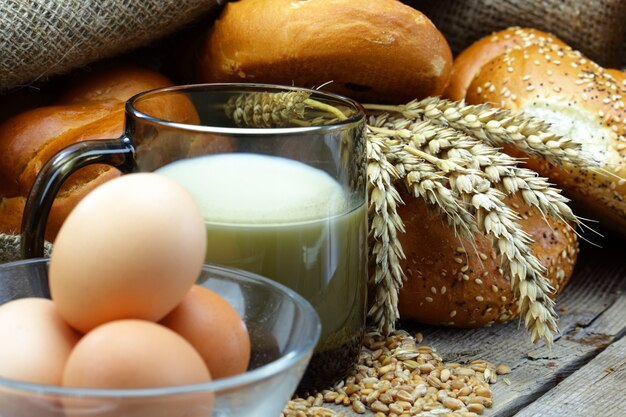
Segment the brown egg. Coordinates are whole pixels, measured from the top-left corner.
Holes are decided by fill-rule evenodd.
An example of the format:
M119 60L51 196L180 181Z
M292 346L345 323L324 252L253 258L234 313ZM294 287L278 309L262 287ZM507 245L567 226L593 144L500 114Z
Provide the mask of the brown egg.
M214 379L235 375L246 371L250 358L250 338L245 324L237 312L230 303L218 294L199 285L194 285L179 305L160 322L175 331L191 343L203 358Z
M210 374L201 356L185 339L173 331L161 325L149 321L128 319L113 321L97 327L85 335L72 351L67 361L63 375L62 384L69 387L121 389L167 387L201 383L212 380Z
M202 216L191 195L182 187L170 179L151 173L140 173L121 176L100 186L86 196L71 212L58 234L51 257L49 274L51 295L64 319L79 331L86 332L108 321L131 318L159 321L178 304L196 280L203 265L206 243L206 233Z
M62 383L67 387L106 389L136 389L173 387L207 382L211 380L210 374L200 355L184 338L164 326L146 320L117 320L97 327L84 336L71 353L64 371ZM65 417L82 417L95 414L99 417L131 417L162 416L172 417L211 416L214 399L212 392L197 391L189 394L173 395L114 397L109 398L79 397L64 398Z
M60 385L64 367L72 349L79 339L81 335L63 321L54 304L51 300L42 298L23 298L12 301L0 306L0 376L7 378L33 383L55 385Z

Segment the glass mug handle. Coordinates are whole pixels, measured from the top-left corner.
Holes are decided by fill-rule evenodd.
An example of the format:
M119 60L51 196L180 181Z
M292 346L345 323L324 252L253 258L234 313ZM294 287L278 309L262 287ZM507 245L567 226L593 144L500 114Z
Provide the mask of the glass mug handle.
M21 255L23 259L42 257L44 253L44 236L47 222L53 202L63 182L74 172L80 168L93 164L107 164L119 169L123 173L130 173L135 168L135 151L131 140L126 135L116 139L94 140L83 141L70 145L56 153L51 159L46 162L37 176L29 193L24 210L21 228Z

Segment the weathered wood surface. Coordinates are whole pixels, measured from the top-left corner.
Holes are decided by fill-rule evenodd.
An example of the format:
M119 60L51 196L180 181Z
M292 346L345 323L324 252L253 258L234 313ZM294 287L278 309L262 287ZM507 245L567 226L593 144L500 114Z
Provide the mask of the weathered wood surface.
M626 389L626 338L619 340L626 331L626 241L614 239L602 241L603 249L583 243L578 264L571 282L557 300L560 316L559 324L560 332L551 351L542 344L532 345L522 323L516 322L480 329L451 329L423 326L413 323L402 323L401 327L413 332L420 331L424 336L423 343L436 348L446 361L467 362L476 359L483 359L494 364L506 363L513 371L506 378L510 384L505 383L502 377L493 385L494 405L482 415L489 417L506 417L516 415L525 417L554 416L626 416L626 401L622 398ZM346 407L337 409L354 416ZM606 373L604 368L614 368L613 373ZM621 408L611 406L607 403L619 404ZM369 417L375 413L360 414Z
M626 338L621 338L620 340L612 344L585 366L577 371L541 398L522 410L516 417L554 417L578 415L591 416L626 416L626 402L624 398L624 390L626 386Z

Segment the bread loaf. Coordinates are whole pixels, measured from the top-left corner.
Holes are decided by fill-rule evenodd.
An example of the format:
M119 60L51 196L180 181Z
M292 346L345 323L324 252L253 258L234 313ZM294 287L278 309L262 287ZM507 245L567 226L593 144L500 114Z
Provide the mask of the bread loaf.
M398 206L398 213L406 226L406 232L398 235L407 258L400 263L407 279L399 293L399 312L401 318L417 320L423 323L460 327L476 327L509 321L518 317L517 300L512 293L509 276L504 276L500 268L500 258L496 256L492 239L482 234L476 234L473 242L459 238L440 216L421 199L416 199L401 191L401 196L407 205ZM547 219L535 209L531 209L518 198L505 200L521 215L520 226L534 239L530 249L546 269L546 277L555 290L553 297L561 291L570 279L578 254L578 240L572 228L563 222Z
M116 138L122 134L124 125L124 102L133 95L146 90L172 85L167 78L151 70L133 67L122 67L90 73L70 87L55 105L28 110L6 120L0 126L0 232L15 234L20 232L22 215L26 199L37 174L48 159L65 146L82 140ZM46 240L53 241L63 221L75 205L85 194L104 182L119 175L118 170L106 165L92 165L80 169L65 182L53 204L46 232Z
M228 3L210 30L199 53L199 82L245 82L272 83L313 88L324 85L324 90L335 92L363 102L403 103L412 99L441 94L448 80L452 64L451 52L443 36L422 13L396 0L336 0L314 1L269 0L248 0Z
M622 71L607 70L553 38L543 43L532 43L523 47L507 49L482 65L470 83L465 99L469 104L492 103L503 108L520 111L548 122L553 133L566 137L580 144L583 152L597 160L598 167L570 166L564 168L552 165L540 158L507 148L507 152L527 159L527 165L559 186L570 197L575 200L578 212L599 221L600 226L626 233L626 88ZM482 49L478 43L468 49L462 59L482 61Z

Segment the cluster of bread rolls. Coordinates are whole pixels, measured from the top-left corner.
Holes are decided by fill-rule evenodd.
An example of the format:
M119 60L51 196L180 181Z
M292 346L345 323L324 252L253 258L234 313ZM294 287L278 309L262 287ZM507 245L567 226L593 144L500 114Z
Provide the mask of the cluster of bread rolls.
M527 159L527 165L559 186L575 201L578 212L597 221L600 227L626 233L626 75L623 71L603 68L552 35L534 30L518 28L511 28L493 34L478 41L462 52L455 60L451 81L445 93L448 98L465 99L469 104L490 103L502 108L520 111L549 123L551 131L580 144L583 152L595 160L597 166L555 166L543 159L508 148L507 152Z
M481 41L453 61L449 46L437 28L420 12L395 0L330 0L323 2L279 0L247 0L227 4L206 34L197 53L197 82L241 82L270 83L322 88L365 102L402 104L411 100L440 95L472 102L491 102L505 107L526 110L536 94L572 90L581 80L588 84L592 81L577 74L599 73L592 63L574 60L569 49L557 39L541 32L512 30ZM398 236L407 256L400 265L408 278L399 295L400 317L429 323L456 326L477 326L511 320L518 315L508 276L503 275L490 238L478 233L474 242L467 242L456 236L440 215L421 199L415 199L402 190L403 205L397 208L407 230ZM42 164L62 147L80 140L120 136L123 128L123 102L135 93L172 84L168 79L151 71L133 68L93 75L91 82L78 84L54 105L36 109L18 115L0 124L0 231L18 233L26 196ZM533 252L547 269L546 276L558 293L565 285L571 275L578 252L578 242L571 228L563 222L545 218L519 200L508 200L509 204L522 215L521 226L534 240ZM101 183L120 174L114 168L97 165L84 168L70 178L55 201L45 236L52 241L66 216L81 197ZM604 91L587 90L578 102L599 102L612 107L620 101ZM540 102L533 115L541 115L541 107L566 109L566 95ZM611 123L603 136L608 144L624 133ZM602 121L607 117L624 119L621 113L605 108ZM614 76L605 70L593 78L603 82ZM543 161L530 161L533 168L542 169ZM565 72L574 74L573 81L564 82ZM613 182L612 191L621 190L621 183ZM617 149L606 154L621 154L623 148ZM559 181L566 187L570 181Z

